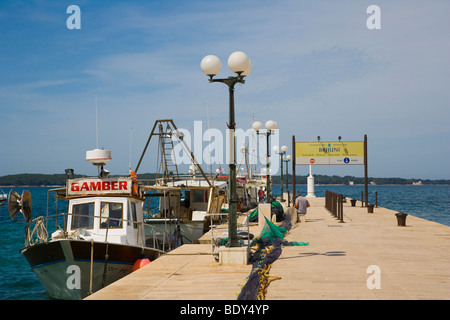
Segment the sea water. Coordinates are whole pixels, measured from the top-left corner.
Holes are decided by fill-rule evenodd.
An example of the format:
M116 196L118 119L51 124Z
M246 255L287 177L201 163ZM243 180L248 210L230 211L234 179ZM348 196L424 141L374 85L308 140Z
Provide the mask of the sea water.
M32 271L27 261L19 252L24 247L25 221L12 221L9 216L7 205L0 206L0 300L25 300L29 299L38 300L45 300L50 299L46 294L44 289L38 278ZM375 204L375 192L377 192L378 206L405 213L446 225L450 227L450 186L446 185L439 186L387 185L370 185L368 194L369 202ZM30 190L32 197L32 218L47 215L47 201L48 187L29 187L27 188L14 188L20 195L24 189ZM315 193L316 197L324 197L326 189L357 200L361 200L361 192L365 187L361 185L348 186L338 185L315 185ZM308 194L306 185L296 185L296 191L300 191L304 195ZM279 196L281 189L279 185L273 185L273 194ZM50 209L54 209L56 203L50 198ZM65 208L61 206L63 202L59 201L59 212L63 212ZM9 193L10 189L3 187L4 192ZM20 212L16 218L20 217Z
M404 213L446 225L450 227L450 185L370 185L368 188L368 202L375 205L376 200L378 206ZM314 191L315 197L325 197L325 191L328 190L361 201L361 192L365 190L363 185L316 185ZM303 196L307 195L307 185L296 185L296 193L300 192ZM274 186L274 194L280 196L280 186ZM288 191L292 191L291 186Z

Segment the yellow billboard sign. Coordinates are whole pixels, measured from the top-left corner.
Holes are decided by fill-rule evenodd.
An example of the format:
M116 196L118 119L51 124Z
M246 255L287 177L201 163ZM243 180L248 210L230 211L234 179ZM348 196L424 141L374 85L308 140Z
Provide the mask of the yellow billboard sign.
M295 160L297 165L364 165L364 141L342 142L333 142L319 141L317 142L295 142Z

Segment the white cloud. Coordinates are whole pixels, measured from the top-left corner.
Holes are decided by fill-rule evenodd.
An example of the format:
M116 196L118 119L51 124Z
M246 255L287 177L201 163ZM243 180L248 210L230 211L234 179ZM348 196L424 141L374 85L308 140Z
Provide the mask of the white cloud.
M407 155L394 147L401 141L405 148L419 140L424 149L432 144L445 142L449 134L447 127L450 42L446 31L450 23L446 16L450 5L444 1L378 1L381 11L381 30L367 30L366 25L368 1L335 2L331 1L258 1L249 1L183 3L178 8L168 4L132 2L104 5L82 4L82 33L63 33L68 46L48 41L46 51L30 52L29 57L44 57L49 51L56 59L73 58L66 65L72 78L63 77L62 62L56 63L54 69L33 69L27 78L0 85L0 99L8 104L7 119L20 118L14 110L32 110L26 117L36 119L35 142L39 141L43 119L49 119L49 126L59 131L60 139L74 143L76 148L90 147L90 128L93 124L94 94L98 93L100 110L104 121L101 134L113 152L115 161L128 165L128 153L122 154L117 150L128 150L128 131L133 126L135 149L139 152L154 121L159 118L174 118L180 127L188 128L194 120L206 120L206 105L209 105L211 126L223 130L228 119L228 95L226 87L220 84L210 84L200 70L200 61L206 54L216 54L221 58L223 67L219 77L232 75L225 62L230 54L237 49L246 52L252 60L253 70L245 84L236 87L236 108L238 127L248 129L253 112L256 120L265 121L271 118L280 124L280 142L288 145L293 134L300 141L308 141L319 135L333 139L340 135L351 140L361 139L366 132L372 144L371 157L389 150L400 171ZM378 158L370 167L375 176L384 176L384 163ZM84 130L74 137L67 128L74 130L84 124ZM426 161L426 155L419 154L416 164ZM415 176L417 167L409 166L410 176ZM430 175L438 176L444 170L436 168ZM82 54L73 56L74 47ZM3 126L0 132L3 136L7 134ZM26 74L19 63L18 70Z

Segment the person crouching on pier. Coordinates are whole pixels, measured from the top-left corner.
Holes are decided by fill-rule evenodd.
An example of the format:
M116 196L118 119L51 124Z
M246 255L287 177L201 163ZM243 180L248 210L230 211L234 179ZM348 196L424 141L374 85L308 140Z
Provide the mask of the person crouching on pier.
M296 197L294 206L297 210L297 221L299 221L299 218L304 216L307 212L307 208L311 206L310 205L307 199L301 196L301 194L297 194L299 195ZM302 223L303 221L304 223L303 219L300 219Z

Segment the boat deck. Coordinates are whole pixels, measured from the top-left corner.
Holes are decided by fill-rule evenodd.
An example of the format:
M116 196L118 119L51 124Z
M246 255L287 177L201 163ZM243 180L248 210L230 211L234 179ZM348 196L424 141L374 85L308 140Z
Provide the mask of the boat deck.
M311 204L304 223L295 223L285 237L286 241L309 242L309 246L284 246L280 257L272 264L270 275L281 279L270 282L265 300L349 299L372 300L395 299L450 299L450 227L408 215L405 227L398 227L394 211L379 207L369 214L359 201L355 207L351 207L350 202L344 203L344 223L340 223L324 208L325 198L308 198ZM143 268L123 278L86 298L90 300L122 299L133 300L236 300L252 269L252 265L220 266L211 255L211 244L201 243L183 246L159 258ZM257 234L257 225L251 225L251 232ZM379 288L370 285L379 284Z

